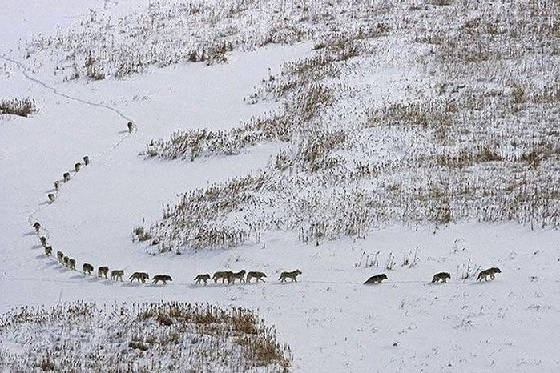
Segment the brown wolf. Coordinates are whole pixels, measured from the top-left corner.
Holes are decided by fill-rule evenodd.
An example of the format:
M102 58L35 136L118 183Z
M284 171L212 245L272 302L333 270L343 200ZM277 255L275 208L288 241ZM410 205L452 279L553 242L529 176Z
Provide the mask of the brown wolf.
M146 280L150 278L149 277L147 273L143 272L135 272L130 276L131 282L136 279L139 282L145 283Z
M194 279L196 284L200 284L201 281L204 282L204 285L207 285L207 281L212 277L208 274L198 274Z
M491 268L484 270L480 272L477 278L477 280L481 281L483 279L488 282L488 278L489 276L491 280L494 280L495 277L494 277L496 273L501 273L501 270L497 267L491 267Z
M120 280L122 283L123 279L124 271L122 270L112 270L111 273L111 279L116 280Z
M245 270L241 270L241 271L234 273L232 273L230 277L228 279L228 283L235 283L235 280L239 280L241 282L245 282L245 275L246 271Z
M83 272L88 274L91 275L91 273L94 269L94 268L91 264L87 263L84 263L82 269L83 267Z
M249 283L250 283L251 279L255 277L257 284L260 279L263 282L265 282L263 278L263 277L266 278L267 276L263 272L255 271L249 271L247 274L246 282Z
M291 278L292 282L297 282L297 276L302 274L302 272L298 269L294 270L296 271L286 272L282 272L279 279L282 283L286 282L287 277L288 278Z
M98 269L98 277L105 277L107 280L107 276L109 269L109 268L105 266L100 266Z
M218 271L216 272L215 272L212 278L214 281L214 283L221 279L223 284L224 283L227 279L229 283L230 276L234 275L232 271Z
M172 279L170 275L168 275L158 274L153 277L153 283L157 284L160 281L162 281L165 286L167 283L167 281L172 281Z

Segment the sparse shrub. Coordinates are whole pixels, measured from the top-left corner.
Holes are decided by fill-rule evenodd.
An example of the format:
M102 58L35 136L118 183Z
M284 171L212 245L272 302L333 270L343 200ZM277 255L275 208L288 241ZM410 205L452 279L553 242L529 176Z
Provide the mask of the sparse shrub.
M31 114L36 112L37 109L33 100L29 98L18 99L17 97L13 99L0 100L0 114L12 114L17 115L23 117L27 117Z
M303 243L316 244L346 235L363 239L371 229L392 223L444 225L459 221L514 222L536 228L559 228L560 177L556 171L560 157L560 146L556 144L559 90L557 81L560 52L556 46L560 36L556 23L546 21L560 16L558 4L547 3L546 7L517 0L499 9L489 0L474 2L432 2L439 6L376 2L367 6L353 3L353 15L343 13L330 23L329 12L317 9L302 10L301 25L315 46L311 55L284 64L279 74L268 74L245 102L278 101L281 109L226 132L195 130L176 133L168 140L151 141L145 154L162 158L195 160L202 156L231 155L256 144L279 140L287 143L264 168L237 180L242 184L218 183L185 195L164 211L162 220L145 230L159 243L152 249L160 252L222 247L226 248L258 241L265 230L297 230ZM383 62L400 71L383 101L376 94L380 88L369 77ZM363 21L362 26L348 29L345 24ZM412 66L421 66L420 72L409 75ZM390 52L399 49L398 59Z
M140 226L133 229L133 235L141 242L149 240L152 238L149 232L148 232L143 229L145 228Z
M470 259L466 264L463 264L461 268L459 270L459 277L462 279L469 279L475 277L478 273L480 271L481 267L475 264L471 263Z
M390 252L388 256L388 258L385 267L388 270L393 270L396 264L394 256L392 252Z
M411 251L404 257L403 262L401 266L405 268L405 266L410 268L415 267L418 263L419 260L418 255L418 249L417 249L413 252Z
M192 130L175 132L168 141L151 139L144 154L149 157L157 157L167 159L188 159L192 161L200 157L220 154L227 155L237 154L243 149L266 141L288 141L292 130L293 122L288 116L271 115L263 118L253 118L239 127L226 131Z

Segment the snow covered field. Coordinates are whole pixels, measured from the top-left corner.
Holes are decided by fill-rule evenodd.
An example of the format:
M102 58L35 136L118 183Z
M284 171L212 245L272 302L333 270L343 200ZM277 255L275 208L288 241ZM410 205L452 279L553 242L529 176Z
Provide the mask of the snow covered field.
M244 101L265 78L280 71L283 63L312 56L313 43L301 42L290 45L269 45L250 51L230 51L227 64L184 63L158 68L122 79L60 82L47 68L29 72L21 55L12 51L19 39L28 39L35 33L53 34L56 26L67 27L74 18L87 15L90 7L114 6L115 17L134 8L133 2L68 2L69 7L51 10L38 3L25 12L18 12L15 0L0 18L0 98L32 97L39 111L28 118L2 115L0 124L0 313L24 305L50 305L79 300L96 303L177 301L200 302L253 309L277 329L278 340L291 346L294 372L538 371L551 372L560 369L560 358L556 352L560 322L560 233L556 230L535 230L514 223L492 224L466 221L437 227L433 224L389 225L369 231L364 240L345 237L316 245L303 243L296 232L264 232L258 243L252 242L234 248L148 255L145 245L131 242L132 227L157 222L165 205L175 203L180 193L248 174L265 166L286 144L278 142L261 143L232 156L213 156L190 161L149 159L139 156L151 139L168 138L174 131L192 129L228 130L253 117L277 109L279 104L264 100L249 106ZM173 281L167 286L110 281L81 274L82 263L124 270L126 278L134 271L171 274ZM192 283L195 275L224 269L265 271L267 283L197 286ZM37 219L54 251L60 250L77 261L77 271L66 270L53 257L47 258L31 225ZM417 78L416 73L390 66L378 68L369 78L378 82L379 90L401 87L396 75ZM47 192L86 154L92 162L63 184L54 204L47 204ZM476 282L476 269L494 266L503 270L493 282ZM278 274L298 268L303 272L297 283L279 284ZM377 286L362 285L369 276L386 272L388 280ZM441 271L451 272L451 280L445 284L431 284L432 275ZM1 339L0 348L13 351L12 341ZM138 130L128 135L126 123L131 119ZM364 265L377 254L377 265ZM469 268L469 279L460 279Z

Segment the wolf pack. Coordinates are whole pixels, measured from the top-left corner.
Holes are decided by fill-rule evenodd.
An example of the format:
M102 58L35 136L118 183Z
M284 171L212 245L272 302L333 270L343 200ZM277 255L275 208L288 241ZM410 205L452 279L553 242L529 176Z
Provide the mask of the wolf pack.
M242 270L237 272L229 271L216 271L212 277L210 274L199 274L194 279L195 284L202 284L207 285L211 279L216 283L221 280L223 285L224 283L233 284L237 281L240 283L250 283L254 279L256 283L260 282L265 282L266 274L260 271L248 271ZM108 266L99 266L97 269L97 277L108 279L123 282L124 270L120 269L110 271ZM59 263L70 270L76 270L76 260L67 256L61 251L57 251L57 259ZM282 283L289 279L293 282L297 282L297 276L303 273L299 270L287 272L282 272L279 279ZM137 271L132 273L129 278L131 282L135 281L143 283L150 279L149 274L145 272L141 272ZM171 276L167 274L158 274L152 277L152 283L157 284L160 282L164 285L173 280ZM89 263L83 263L82 268L83 275L95 275L95 267ZM52 256L53 251L51 246L47 246L47 240L45 236L40 236L41 243L44 248L46 257ZM35 223L36 230L40 227L40 223Z
M54 203L58 196L58 194L62 185L61 183L68 183L71 179L71 172L78 173L84 166L88 166L90 164L90 160L89 156L85 155L80 161L75 163L73 169L69 171L63 173L62 179L54 181L53 186L54 184L54 190L47 194L48 202L50 203ZM127 130L129 134L130 134L137 129L136 125L130 120L127 124Z
M194 278L195 284L202 284L207 285L208 281L212 279L214 283L218 283L221 279L222 283L235 284L236 279L241 283L250 283L254 279L256 283L260 282L265 282L266 274L260 271L248 271L243 270L236 272L231 271L217 271L211 276L208 274L199 274ZM280 283L285 283L289 279L293 282L297 282L297 277L303 273L298 269L297 270L281 272L279 279Z
M73 169L70 171L64 172L61 180L57 180L53 182L54 190L47 194L49 204L50 203L54 203L57 198L62 185L61 183L68 183L71 179L71 172L78 173L84 166L88 166L90 163L90 159L88 155L83 156L81 161L75 163Z
M482 281L494 280L497 273L501 273L501 270L497 267L492 267L485 270L480 271L477 277L477 281ZM433 275L431 283L446 283L451 277L450 273L446 272L440 272ZM386 274L378 274L370 277L366 280L364 284L368 285L373 284L380 284L383 280L387 280L388 278Z
M109 266L99 266L97 269L97 277L108 279L110 274L111 280L123 282L124 270L118 269L109 271ZM59 263L70 270L76 270L76 260L67 256L61 251L57 251L57 259ZM144 272L134 272L130 277L131 282L135 280L144 283L150 279L148 274ZM158 274L153 277L153 283L156 284L162 282L165 286L168 281L172 281L171 275L165 274ZM45 236L40 236L40 240L41 244L44 248L46 257L50 257L53 253L52 246L47 246L47 240ZM82 268L83 275L90 275L95 274L95 267L89 263L83 263ZM34 225L36 230L40 229L40 225L37 221Z
M207 285L211 279L215 283L227 284L244 283L251 283L254 279L254 283L265 282L267 275L261 271L249 271L241 270L236 272L229 270L217 271L212 275L206 273L197 275L193 280L196 285ZM111 280L123 282L124 270L118 269L109 271L109 267L105 266L98 266L97 271L97 277L108 279L110 274ZM483 281L494 280L497 273L502 273L498 267L492 267L485 270L480 271L477 277L477 281ZM67 256L61 251L57 251L57 258L58 262L70 270L76 270L76 260ZM297 269L292 271L285 271L280 273L279 281L284 284L288 279L292 282L297 282L297 277L303 274L301 270ZM131 282L135 281L143 283L150 279L148 272L132 272L129 278ZM383 273L371 276L363 283L366 285L379 284L388 279L387 275ZM446 272L439 272L432 276L432 283L446 283L451 277L450 273ZM164 286L173 279L169 274L158 274L152 277L152 283L157 284L161 282ZM53 252L52 246L48 245L46 236L39 236L40 242L44 249L47 257L52 256ZM82 268L83 275L90 275L95 274L95 267L89 263L83 263ZM35 222L33 226L39 235L41 227L40 222Z
M216 283L221 280L221 284L235 284L236 280L240 283L250 283L254 279L256 283L261 282L265 282L266 274L260 271L248 271L243 270L236 272L227 270L225 271L217 271L212 276L209 274L199 274L194 279L195 284L202 284L207 285L211 279ZM110 270L108 266L99 266L97 269L97 277L108 279L123 282L124 270L120 269ZM66 255L61 251L57 251L57 259L59 263L70 270L76 270L76 260ZM293 282L297 282L297 277L303 273L297 269L293 271L281 272L279 280L282 284L289 279ZM151 278L148 273L138 271L132 273L129 278L131 282L135 281L144 283ZM152 283L155 284L161 283L165 285L173 279L169 274L158 274L153 276ZM49 245L46 237L42 235L38 237L43 248L46 256L50 258L53 254L53 248ZM89 263L83 263L82 268L83 275L95 275L95 267ZM37 234L40 234L41 226L40 222L35 222L33 226Z

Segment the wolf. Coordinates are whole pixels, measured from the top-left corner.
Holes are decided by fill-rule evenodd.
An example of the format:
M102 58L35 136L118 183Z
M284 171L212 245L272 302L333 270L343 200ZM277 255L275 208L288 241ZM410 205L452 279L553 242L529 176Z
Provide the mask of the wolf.
M41 245L44 247L46 247L47 243L47 240L45 236L41 236L40 239Z
M131 282L136 279L139 282L145 283L146 280L150 278L149 277L147 273L143 272L135 272L130 276Z
M98 269L98 277L105 277L107 280L107 276L109 269L109 268L105 266L100 266Z
M71 178L70 174L71 173L67 172L63 174L63 180L64 182L68 182Z
M84 263L82 269L83 267L83 272L89 274L87 275L91 275L91 272L94 271L94 267L90 264L88 263Z
M37 233L38 233L41 226L42 225L38 222L35 222L33 225L34 228Z
M229 283L230 276L234 275L232 271L218 271L216 272L215 272L212 278L214 281L215 284L220 278L222 281L224 284L227 279Z
M68 267L69 262L69 258L66 256L63 257L63 262L66 267Z
M364 284L373 284L380 283L384 280L388 279L388 277L384 274L378 274L380 275L375 275L368 278Z
M88 156L84 156L83 158L84 164L85 166L89 165L90 161Z
M436 283L440 281L444 283L447 282L448 279L450 279L450 274L446 272L439 272L433 276L432 283Z
M157 284L160 281L162 281L165 286L167 283L167 281L172 281L172 279L170 275L168 275L158 274L153 277L153 283Z
M111 273L111 279L114 280L120 280L122 283L123 279L124 271L122 270L112 270Z
M207 285L207 281L212 277L208 274L198 274L194 279L196 284L200 284L201 281L204 282L204 285Z
M45 255L47 256L51 256L52 254L52 247L50 246L46 246L45 249Z
M494 280L496 272L497 273L501 273L501 270L497 267L491 267L491 268L484 270L480 272L477 278L478 281L482 281L483 278L486 282L487 281L489 276L491 280Z
M71 270L75 270L75 267L76 263L75 259L71 258L69 258L68 261L68 268Z
M57 251L57 258L60 263L63 263L63 259L64 255L61 251Z
M279 279L282 283L286 282L287 277L288 278L291 278L292 282L297 282L297 276L302 274L302 272L298 269L294 270L296 271L286 272L282 272Z
M249 283L250 283L251 279L254 278L255 278L257 283L260 281L265 282L263 278L263 277L266 278L267 276L263 272L255 271L250 271L247 273L246 282Z
M55 181L54 183L54 187L55 191L57 191L58 193L59 189L59 185L60 187L59 181Z
M128 132L131 133L132 133L132 132L135 127L133 123L134 122L129 121L127 124Z
M237 279L241 282L245 282L245 275L246 271L245 270L241 270L241 271L234 273L230 274L232 275L228 278L228 283L235 283L236 278Z
M48 198L51 204L52 203L55 201L56 197L54 193L50 193L48 194Z
M78 163L75 163L74 168L75 172L79 172L80 168L81 170L82 165L79 161Z

